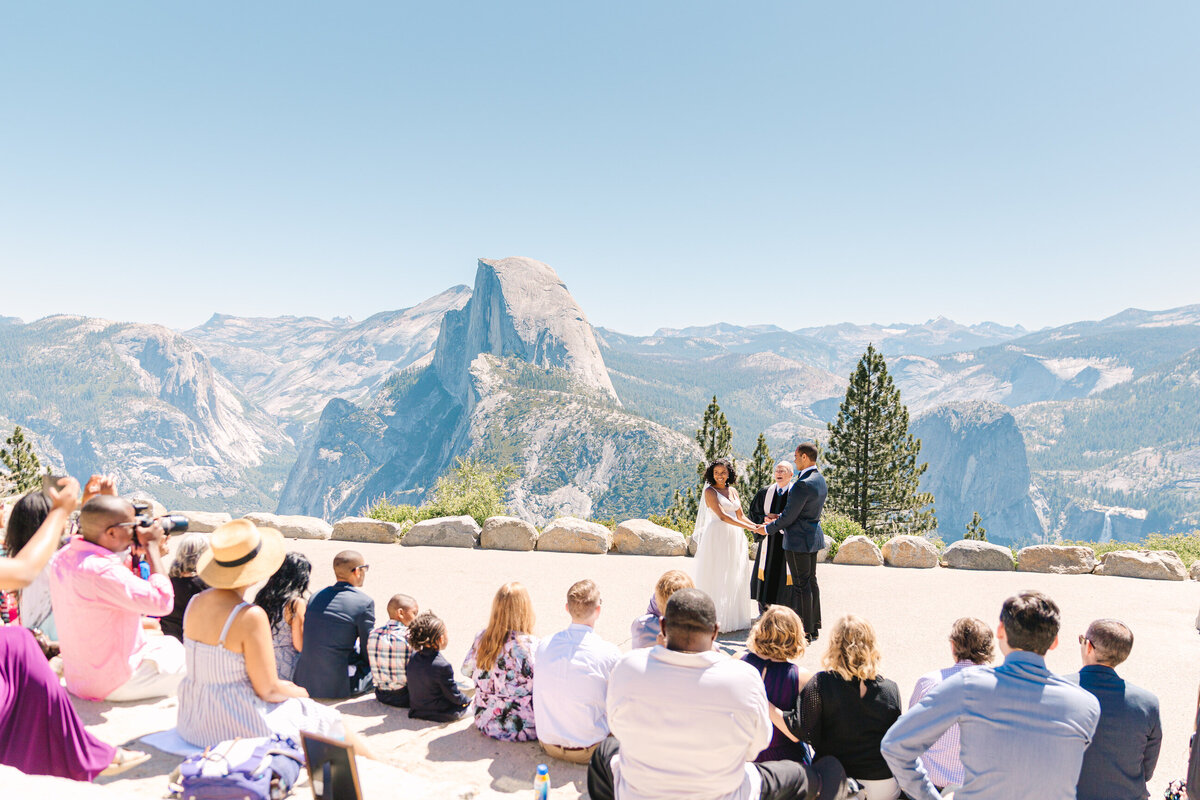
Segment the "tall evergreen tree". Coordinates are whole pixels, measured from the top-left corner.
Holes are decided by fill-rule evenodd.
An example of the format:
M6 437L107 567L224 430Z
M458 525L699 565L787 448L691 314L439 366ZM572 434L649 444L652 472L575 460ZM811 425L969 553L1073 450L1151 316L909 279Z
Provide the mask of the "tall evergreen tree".
M15 426L14 431L5 441L7 447L0 450L0 459L8 473L5 478L15 492L25 492L39 485L43 471L41 464L29 441L24 437L24 432L20 426Z
M757 493L773 481L774 466L767 445L764 434L760 433L742 484L746 487L746 502L750 501Z
M696 433L695 439L701 450L704 459L697 464L697 481L693 486L682 492L676 492L671 508L667 512L667 516L683 522L694 520L698 511L704 476L709 463L716 458L725 457L735 464L732 452L732 431L714 395L704 413L700 427ZM743 480L739 479L737 486L741 485Z
M831 508L845 513L861 525L868 534L879 537L902 533L920 533L937 527L932 494L919 492L919 479L929 465L917 462L921 443L908 432L909 414L889 373L882 355L870 344L856 367L835 421L829 424L830 440L824 455L828 465L826 471Z
M963 536L964 540L987 541L986 534L986 529L982 525L982 520L978 511L974 511L972 519L966 526L966 532Z

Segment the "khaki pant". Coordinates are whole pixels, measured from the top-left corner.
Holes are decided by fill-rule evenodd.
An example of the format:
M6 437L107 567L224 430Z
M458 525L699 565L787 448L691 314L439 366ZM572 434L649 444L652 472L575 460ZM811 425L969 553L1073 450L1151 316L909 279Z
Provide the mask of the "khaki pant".
M565 748L560 746L539 741L539 743L546 754L553 758L572 763L585 765L589 763L592 755L600 743L584 748Z
M110 693L106 700L113 702L129 702L175 695L179 685L186 673L186 652L180 641L169 636L147 636L147 642L141 653L142 660L128 681Z

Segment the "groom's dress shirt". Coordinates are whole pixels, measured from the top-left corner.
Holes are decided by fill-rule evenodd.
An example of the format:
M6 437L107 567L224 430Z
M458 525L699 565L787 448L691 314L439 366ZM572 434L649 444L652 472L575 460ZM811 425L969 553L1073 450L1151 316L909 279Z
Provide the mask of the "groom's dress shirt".
M613 733L620 743L620 752L613 760L616 796L622 800L659 800L663 798L687 798L693 800L758 800L763 778L750 762L769 744L773 730L764 685L758 672L750 665L719 652L683 653L659 645L625 654L612 671L607 698L608 719Z
M956 800L1012 800L1019 797L1041 800L1074 800L1084 754L1094 735L1100 718L1100 704L1090 693L1049 672L1043 657L1028 651L1013 651L998 667L984 666L963 670L940 684L894 723L881 742L881 752L904 792L916 800L938 800L940 795L918 759L956 722L960 729L960 754L965 774L962 788L954 793Z
M573 623L567 629L540 641L534 659L533 699L538 739L542 742L566 748L587 748L603 740L609 732L606 710L606 697L609 675L621 656L619 648L598 635L587 625Z

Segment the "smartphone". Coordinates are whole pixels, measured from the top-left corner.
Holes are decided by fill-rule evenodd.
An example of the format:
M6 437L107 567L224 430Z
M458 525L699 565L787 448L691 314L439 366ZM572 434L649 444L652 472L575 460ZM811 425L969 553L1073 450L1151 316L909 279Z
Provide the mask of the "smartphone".
M60 475L44 474L41 479L41 489L43 493L49 493L48 489L53 489L57 491L59 488L59 481L67 476Z

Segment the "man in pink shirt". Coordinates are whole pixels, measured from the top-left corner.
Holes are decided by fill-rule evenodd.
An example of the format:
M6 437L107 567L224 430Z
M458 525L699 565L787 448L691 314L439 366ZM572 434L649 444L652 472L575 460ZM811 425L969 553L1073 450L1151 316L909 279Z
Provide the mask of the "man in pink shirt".
M51 595L56 617L67 689L74 695L89 700L129 701L172 695L186 672L183 645L171 636L147 635L142 626L142 615L164 616L172 610L175 595L159 550L164 534L158 523L140 528L131 502L105 494L87 501L79 515L80 534L54 556L49 565ZM136 539L144 546L151 575L148 581L134 575L127 565L127 551Z

